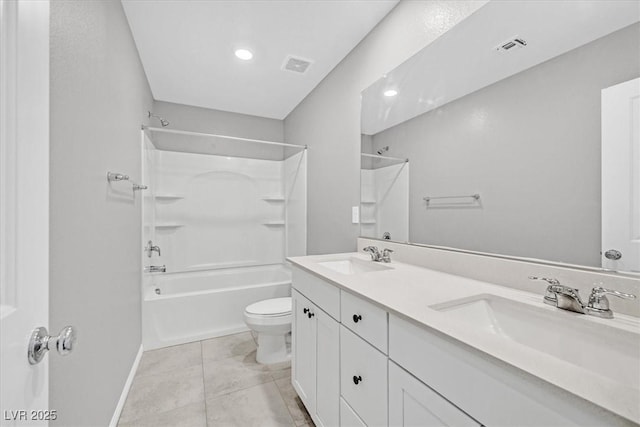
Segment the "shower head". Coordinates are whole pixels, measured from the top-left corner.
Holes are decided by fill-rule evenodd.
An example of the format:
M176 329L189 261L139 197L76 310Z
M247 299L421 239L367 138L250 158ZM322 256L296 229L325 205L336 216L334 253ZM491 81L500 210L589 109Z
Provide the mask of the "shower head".
M163 128L169 125L169 122L163 118L149 111L148 113L148 117L150 118L153 117L159 119L160 122Z
M380 155L381 155L389 150L389 146L385 146L385 147L380 148L382 149L377 150L377 154Z

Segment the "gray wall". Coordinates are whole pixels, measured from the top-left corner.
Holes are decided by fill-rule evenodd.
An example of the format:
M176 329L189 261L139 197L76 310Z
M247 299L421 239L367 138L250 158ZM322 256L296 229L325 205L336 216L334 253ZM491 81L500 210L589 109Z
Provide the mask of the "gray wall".
M359 206L360 182L360 93L386 72L391 70L473 12L485 1L402 1L367 36L285 119L285 142L308 145L308 234L307 245L309 254L352 251L356 249L356 239L359 234L359 225L351 223L351 206Z
M171 124L166 128L216 134L247 138L277 141L283 142L284 136L284 121L266 118L198 107L160 101L154 101L153 112L168 120ZM153 118L150 124L155 127L160 127L159 122Z
M374 149L390 145L395 156L409 158L411 162L410 191L410 241L480 251L552 260L600 267L601 217L601 113L600 102L602 89L640 76L640 24L635 24L427 113L374 136ZM427 195L473 194L481 193L481 206L477 208L426 208L422 198Z
M77 326L79 336L77 348L66 358L50 355L50 408L58 410L59 418L52 425L71 426L105 426L109 423L141 342L141 296L140 285L141 253L141 192L133 197L129 183L118 183L110 187L106 180L106 171L119 171L139 179L141 161L140 126L152 104L151 93L120 2L116 0L98 1L57 1L51 1L51 80L50 285L50 330L54 333L67 324Z

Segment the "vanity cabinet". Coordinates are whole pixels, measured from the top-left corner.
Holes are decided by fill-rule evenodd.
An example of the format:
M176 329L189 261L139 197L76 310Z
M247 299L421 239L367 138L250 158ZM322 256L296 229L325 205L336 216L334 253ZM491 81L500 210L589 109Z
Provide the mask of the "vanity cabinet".
M573 394L470 347L462 342L397 314L389 313L382 307L298 268L293 268L292 383L317 426L474 426L593 426L639 426ZM543 357L532 349L531 358Z
M396 427L420 426L429 427L477 427L481 425L455 406L393 362L389 360L389 425Z
M311 295L302 295L294 285L292 296L292 383L316 425L326 427L339 425L340 408L339 369L339 322L326 312L325 308L339 316L339 290L326 282L322 282L322 286L317 288L305 287L305 284L313 283L317 278L294 268L294 284L298 284ZM334 295L331 288L335 291ZM315 300L319 299L322 303Z

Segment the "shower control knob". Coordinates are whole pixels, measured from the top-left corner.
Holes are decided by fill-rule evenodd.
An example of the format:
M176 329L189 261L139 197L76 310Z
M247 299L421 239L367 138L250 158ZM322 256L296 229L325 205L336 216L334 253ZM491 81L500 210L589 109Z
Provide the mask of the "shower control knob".
M360 376L353 376L353 380L354 384L358 385L362 380L362 377Z
M362 316L358 314L359 315L354 314L353 316L353 320L356 324L357 323L361 320L362 320Z
M303 313L306 314L310 312L310 309L308 308L303 308Z
M316 315L310 310L309 310L307 314L309 319L310 319L314 316Z
M609 249L611 250L607 250L604 255L605 255L606 258L612 260L618 260L622 258L622 254L620 251L613 249Z

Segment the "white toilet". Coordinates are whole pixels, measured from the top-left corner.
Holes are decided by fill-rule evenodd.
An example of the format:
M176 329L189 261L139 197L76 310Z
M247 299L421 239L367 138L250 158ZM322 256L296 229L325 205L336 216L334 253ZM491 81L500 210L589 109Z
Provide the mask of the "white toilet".
M277 298L260 301L246 307L244 314L244 319L247 326L258 334L258 345L256 359L258 363L267 364L272 364L286 361L290 359L290 347L287 342L291 331L292 313L292 304L291 297Z

